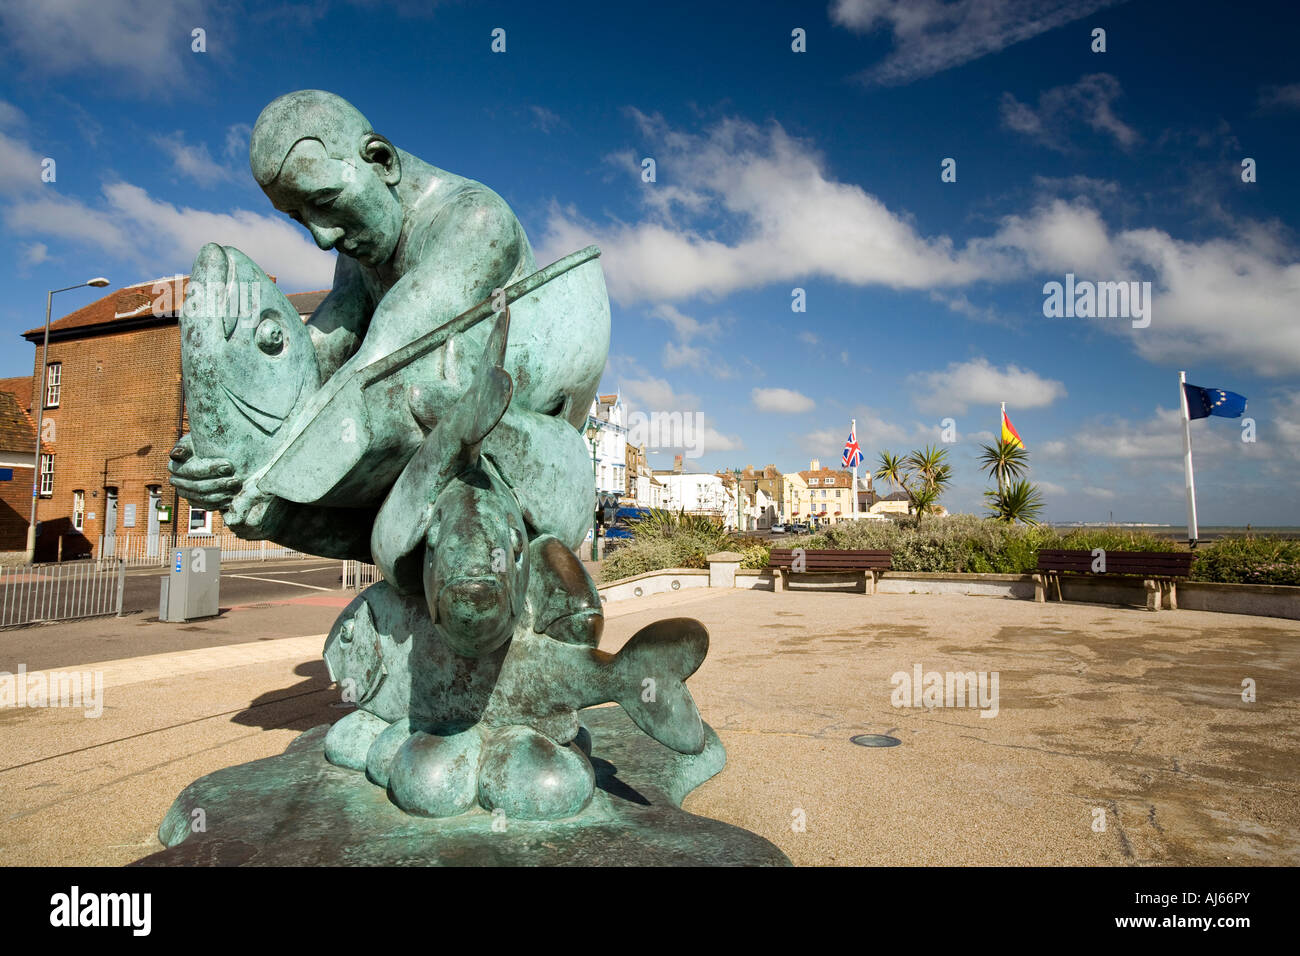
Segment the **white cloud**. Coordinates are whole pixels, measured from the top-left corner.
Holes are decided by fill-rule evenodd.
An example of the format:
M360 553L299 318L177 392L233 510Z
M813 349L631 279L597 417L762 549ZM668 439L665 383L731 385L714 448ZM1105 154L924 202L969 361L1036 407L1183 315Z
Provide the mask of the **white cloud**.
M820 338L813 332L805 330L799 333L798 338L803 342L811 346L815 346L819 344Z
M44 243L38 242L23 246L22 266L29 268L33 266L41 264L50 258L48 248Z
M628 414L635 411L646 414L682 412L684 416L693 415L701 409L701 398L693 393L679 392L665 379L643 373L633 361L622 359L617 364L625 367L633 377L622 380L621 391ZM743 440L737 435L725 435L710 423L708 416L704 416L698 434L684 435L682 446L662 446L657 450L670 452L679 451L707 454L720 451L740 450L744 448ZM689 439L692 447L688 447L685 439ZM616 364L611 357L611 365Z
M111 258L133 262L144 272L152 276L172 271L187 273L199 248L209 241L240 248L288 289L322 288L331 285L335 255L319 250L304 232L286 219L242 210L216 213L190 207L179 207L151 198L145 190L125 182L103 187L104 205L94 207L47 190L15 201L3 211L7 227L16 232L47 237L52 236L97 247Z
M142 3L137 0L49 0L45 2L0 4L0 33L11 57L25 62L31 70L46 76L83 72L93 74L101 85L123 79L148 88L153 95L165 94L169 81L182 71L186 59L198 55L191 51L191 29L201 26L210 31L217 25L201 0L173 0L167 3Z
M679 300L694 296L721 297L737 290L781 283L799 284L815 275L859 285L880 284L896 288L926 288L970 282L989 276L1003 261L1002 251L986 245L978 255L957 250L949 237L926 238L918 234L909 220L894 213L862 187L833 179L820 155L773 123L765 127L731 117L699 136L671 129L662 119L634 112L642 139L653 145L661 176L690 187L661 184L641 190L646 216L642 222L597 224L583 219L574 208L552 205L539 247L539 259L548 260L595 241L604 251L602 259L612 295L621 303ZM722 231L736 238L728 243L714 237Z
M1260 91L1259 104L1262 109L1269 110L1277 110L1300 109L1300 82L1291 84L1266 87Z
M1058 484L1049 481L1041 480L1033 480L1032 482L1043 493L1062 497L1068 494L1068 490L1064 487Z
M663 356L663 364L665 368L670 369L684 366L699 370L705 368L710 360L706 349L685 344L669 342L665 344Z
M209 188L221 182L233 182L237 178L234 170L213 160L206 145L202 143L195 145L186 144L183 131L176 131L170 134L155 136L154 141L171 159L175 171L180 175L192 180L202 187Z
M815 407L815 402L810 398L796 391L783 388L754 388L751 393L751 398L755 408L764 412L787 414L796 414L809 411Z
M1123 149L1129 149L1142 139L1137 131L1119 119L1114 110L1114 103L1122 94L1119 81L1110 74L1099 73L1085 76L1075 83L1046 90L1039 95L1037 110L1017 101L1011 93L1004 93L1000 104L1003 125L1057 151L1066 152L1072 148L1075 130L1082 125L1112 138Z
M698 336L714 339L720 331L720 323L715 319L704 322L685 314L670 303L661 303L652 310L652 315L669 323L683 342L687 342Z
M1021 260L1026 268L1059 283L1067 272L1096 281L1152 281L1151 326L1135 330L1128 320L1096 320L1100 329L1128 337L1140 356L1162 365L1193 361L1209 354L1264 376L1277 377L1300 372L1300 323L1294 322L1293 303L1300 298L1300 254L1278 227L1250 222L1227 221L1233 234L1196 241L1179 240L1163 230L1150 227L1111 232L1095 209L1085 200L1053 200L1039 204L1027 215L1005 217L995 235L980 242Z
M893 33L894 51L863 76L869 81L887 85L904 83L969 62L1083 17L1112 4L1113 0L936 0L833 0L829 12L832 22L862 34L884 28Z
M1033 371L1009 364L1000 369L986 359L981 357L965 362L952 362L946 369L912 374L908 377L909 384L918 391L914 402L921 411L954 415L964 413L970 405L996 406L1003 400L1014 408L1034 408L1047 406L1067 394L1063 382L1044 378Z

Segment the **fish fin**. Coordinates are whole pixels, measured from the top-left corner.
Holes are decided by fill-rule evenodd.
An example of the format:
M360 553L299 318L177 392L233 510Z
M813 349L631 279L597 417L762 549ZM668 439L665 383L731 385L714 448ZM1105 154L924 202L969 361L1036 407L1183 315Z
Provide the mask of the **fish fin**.
M624 692L616 700L638 727L667 747L684 754L698 754L704 749L705 739L702 721L694 700L684 683L700 666L708 651L708 631L699 621L687 618L673 618L655 622L639 630L613 659L614 677Z

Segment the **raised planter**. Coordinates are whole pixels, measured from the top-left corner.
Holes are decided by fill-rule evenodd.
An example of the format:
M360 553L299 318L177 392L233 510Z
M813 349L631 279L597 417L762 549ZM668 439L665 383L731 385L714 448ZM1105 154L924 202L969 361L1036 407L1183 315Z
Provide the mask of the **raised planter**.
M1178 605L1181 609L1272 617L1300 620L1300 587L1182 581L1178 585ZM877 593L960 594L1034 600L1034 575L891 571L881 574ZM1064 575L1061 580L1063 600L1086 603L1146 606L1146 592L1141 578ZM700 569L670 569L650 572L598 587L603 601L623 600L687 588L710 588L711 571ZM720 585L726 589L775 590L774 574L770 569L736 569L730 573L730 584ZM857 590L857 578L847 573L839 583L827 574L825 584L842 584L844 590ZM790 590L828 590L817 584L792 586ZM721 580L715 572L711 580Z
M1179 583L1177 591L1179 607L1185 609L1265 616L1300 620L1300 586L1216 583L1187 581Z
M599 586L598 591L604 603L629 599L691 588L709 588L710 571L703 569L666 569L645 573Z

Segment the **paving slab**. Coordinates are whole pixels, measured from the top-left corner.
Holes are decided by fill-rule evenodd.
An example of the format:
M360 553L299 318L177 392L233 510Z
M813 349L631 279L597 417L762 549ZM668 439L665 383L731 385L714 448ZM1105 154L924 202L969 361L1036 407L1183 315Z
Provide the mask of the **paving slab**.
M727 767L684 799L683 810L751 830L775 844L796 864L1013 865L1298 864L1300 853L1300 622L1191 611L1163 612L1079 604L1046 604L983 597L699 590L609 604L602 648L614 652L639 628L663 616L696 616L711 630L711 653L688 686L727 750ZM346 713L325 675L318 634L208 648L215 656L149 655L101 667L106 677L103 717L88 720L72 708L0 709L0 858L9 863L124 864L160 849L154 831L178 792L204 774L282 752L299 733ZM998 674L997 714L989 706L895 706L901 675L910 675L921 672ZM858 734L890 734L902 743L873 750L849 742ZM251 609L251 632L270 609ZM1243 681L1253 681L1255 700L1243 701Z

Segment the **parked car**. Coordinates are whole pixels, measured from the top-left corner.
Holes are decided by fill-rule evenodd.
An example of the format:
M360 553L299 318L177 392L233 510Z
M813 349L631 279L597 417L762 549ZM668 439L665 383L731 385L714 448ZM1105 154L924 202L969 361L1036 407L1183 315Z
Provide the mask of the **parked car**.
M778 523L771 526L770 530L772 534L783 534L787 533L787 527L783 524Z
M809 525L801 523L797 523L790 526L790 533L795 534L805 534L809 533Z

